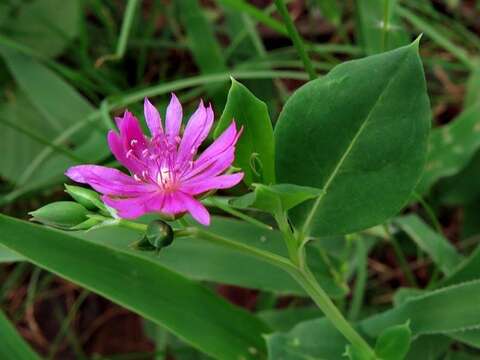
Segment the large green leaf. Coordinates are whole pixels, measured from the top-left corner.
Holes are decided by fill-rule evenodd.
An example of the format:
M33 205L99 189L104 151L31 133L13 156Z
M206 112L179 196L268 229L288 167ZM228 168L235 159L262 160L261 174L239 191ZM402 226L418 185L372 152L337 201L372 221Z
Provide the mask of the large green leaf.
M359 41L364 48L367 54L373 54L396 48L408 44L409 38L407 33L399 21L395 11L397 4L397 0L356 0L357 26L357 30L359 37Z
M275 292L281 294L294 294L304 296L304 292L287 273L267 263L260 262L246 255L233 250L194 238L181 238L175 240L172 245L162 250L159 257L151 252L137 252L136 255L153 262L159 264L192 279L210 281ZM287 252L281 235L278 231L266 230L237 220L214 217L208 231L229 239L281 255L286 256ZM129 245L140 236L136 232L126 229L113 227L96 230L76 235L119 250L129 252ZM317 278L330 296L339 297L345 294L344 289L335 283L326 265L317 263L311 264L314 268Z
M357 327L366 337L375 338L385 329L392 326L403 324L409 320L413 338L423 335L446 334L456 335L461 330L474 329L480 326L480 314L478 310L478 304L480 300L480 281L475 281L430 292L410 299L401 305L393 309L366 319L360 322ZM275 333L267 338L270 359L300 360L306 357L333 360L340 360L347 341L340 335L326 319L322 318L301 323L287 333Z
M399 211L409 198L422 171L425 160L430 119L430 112L422 65L418 53L418 42L411 45L389 52L341 64L323 78L309 82L292 95L283 109L275 129L277 181L320 188L326 192L315 200L306 203L293 210L293 220L297 226L302 226L304 232L316 235L330 235L354 232L381 223Z
M40 357L35 353L32 350L29 346L21 337L17 332L15 328L9 321L3 312L0 309L0 358L3 360L40 360Z
M9 262L23 261L24 260L23 256L22 256L7 248L1 245L0 246L0 263Z
M57 231L7 217L2 215L0 219L0 243L23 255L35 264L89 289L165 327L199 349L218 359L260 359L265 350L262 334L268 331L267 327L259 320L245 311L235 307L203 287L160 265L144 259L132 251L122 251L71 236Z
M264 102L255 97L246 87L232 78L232 82L227 101L224 111L215 130L215 137L218 137L229 125L234 119L238 127L243 127L243 132L236 146L236 151L235 164L243 170L245 174L244 181L248 184L255 182L261 182L267 184L275 183L274 155L274 145L272 125L269 115L267 107Z
M17 2L22 5L17 8L12 7L11 12L3 25L6 34L14 40L31 48L41 54L52 57L61 53L72 39L78 34L81 14L80 0L34 0Z

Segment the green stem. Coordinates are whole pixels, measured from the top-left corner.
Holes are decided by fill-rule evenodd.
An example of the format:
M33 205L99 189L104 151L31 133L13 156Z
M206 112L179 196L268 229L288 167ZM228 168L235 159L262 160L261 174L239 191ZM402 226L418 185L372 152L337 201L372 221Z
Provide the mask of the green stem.
M439 234L443 235L443 231L442 227L437 218L432 208L424 199L421 195L416 192L413 193L414 196L424 209L426 212L429 218L436 230Z
M310 59L307 53L303 42L288 12L285 2L282 0L275 0L276 6L286 25L289 36L293 43L304 65L304 67L309 76L311 81L317 77L314 69Z
M196 227L190 227L175 231L175 236L190 236L197 237L210 242L239 251L276 266L290 273L296 269L292 263L286 258L282 256L237 242L221 236Z
M384 224L385 233L387 234L387 239L391 244L393 248L401 269L407 281L411 286L418 287L418 285L413 274L411 270L404 254L395 237L391 233L389 228L387 224Z
M382 50L385 51L387 50L388 39L389 23L389 12L390 0L384 0L384 8L383 21L382 42Z
M148 226L145 224L140 223L123 219L119 219L118 221L118 225L122 227L127 228L138 231L143 232L145 232L146 231Z
M357 258L357 272L353 296L350 307L348 316L350 321L354 321L357 319L361 309L365 292L365 288L367 279L367 251L364 243L361 238L355 237L356 252Z
M114 54L105 55L98 59L95 66L100 67L105 61L114 60L119 60L124 56L126 49L129 35L138 2L138 0L129 0L126 7L121 29L118 41L116 50Z
M370 346L358 333L345 318L316 280L314 276L307 267L303 270L296 268L294 272L290 272L291 276L298 282L335 327L351 343L353 347L364 353L369 355L372 359L376 358L374 352Z

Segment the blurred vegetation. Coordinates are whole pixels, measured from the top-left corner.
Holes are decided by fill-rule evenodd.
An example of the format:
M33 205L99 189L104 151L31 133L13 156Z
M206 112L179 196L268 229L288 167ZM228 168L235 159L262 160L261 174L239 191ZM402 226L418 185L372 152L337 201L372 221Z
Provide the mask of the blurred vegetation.
M105 134L113 125L112 118L127 109L140 115L142 99L147 95L164 111L170 92L176 92L191 112L200 97L212 102L218 119L224 107L231 75L267 103L274 122L287 97L309 78L288 36L288 32L272 1L264 0L67 0L2 0L0 4L0 202L2 212L20 218L27 218L27 212L51 201L65 198L62 183L66 180L63 173L68 166L80 163L116 164L106 145ZM289 12L304 42L315 72L319 77L341 62L381 52L410 42L422 33L421 49L434 116L428 161L424 177L418 187L418 199L407 209L417 214L399 218L387 230L386 240L362 250L364 257L357 260L364 265L351 285L363 295L364 306L357 304L350 313L352 318L365 316L398 301L398 288L412 283L426 289L435 287L440 276L431 263L440 262L442 272L451 273L453 266L470 257L480 238L480 152L480 62L480 2L451 0L439 1L287 0ZM202 359L207 358L173 336L128 311L26 262L12 262L16 255L0 248L0 303L2 309L23 337L45 358L174 359ZM232 302L252 310L265 311L265 319L273 308L294 308L309 302L297 296L277 296L267 292L210 284ZM460 336L457 340L431 342L438 359L479 359L478 343ZM288 328L313 316L303 308ZM352 299L349 295L338 300L340 307Z

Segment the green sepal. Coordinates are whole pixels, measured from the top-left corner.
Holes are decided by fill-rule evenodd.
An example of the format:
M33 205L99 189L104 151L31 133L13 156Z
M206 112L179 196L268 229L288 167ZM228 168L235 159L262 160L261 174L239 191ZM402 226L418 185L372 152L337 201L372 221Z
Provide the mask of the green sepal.
M82 223L88 219L87 215L89 212L84 206L76 202L70 201L62 201L51 203L29 213L32 217L31 221L36 221L46 225L63 229L69 229Z

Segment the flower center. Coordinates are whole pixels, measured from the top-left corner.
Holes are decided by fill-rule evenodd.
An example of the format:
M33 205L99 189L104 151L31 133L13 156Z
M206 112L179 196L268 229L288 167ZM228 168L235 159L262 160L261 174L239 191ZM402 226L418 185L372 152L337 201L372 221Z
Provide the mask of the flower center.
M157 174L156 180L157 184L163 188L166 191L171 190L175 190L176 186L171 169L167 166L161 166Z

